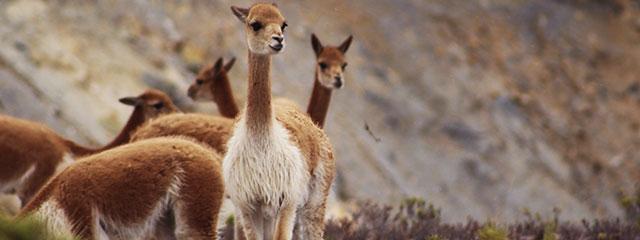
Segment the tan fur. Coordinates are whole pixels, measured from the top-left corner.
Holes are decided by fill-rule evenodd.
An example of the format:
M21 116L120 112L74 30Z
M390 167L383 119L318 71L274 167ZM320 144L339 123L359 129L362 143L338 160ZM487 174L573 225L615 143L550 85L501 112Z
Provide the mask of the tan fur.
M113 141L102 148L92 149L81 146L56 134L54 131L42 124L6 116L0 116L0 154L0 191L5 193L15 191L24 205L36 193L57 170L62 170L61 164L65 157L89 155L98 152L117 146L128 141L130 132L147 120L163 114L177 111L171 100L162 93L156 90L149 90L139 96L128 99L140 99L140 105L136 106L127 124ZM161 109L156 109L144 103L156 103L160 101L164 103L165 107Z
M195 100L201 101L202 100L214 101L217 105L221 115L228 118L234 118L239 114L239 109L234 98L227 74L235 62L235 58L232 59L227 63L223 65L223 59L219 58L216 63L205 68L199 73L194 82L190 86L188 90L188 96Z
M291 239L295 222L300 222L304 239L322 239L323 231L323 223L327 197L335 174L335 164L330 143L322 130L318 128L308 116L291 103L277 104L272 109L270 69L272 55L280 51L263 51L273 46L274 42L269 40L272 36L283 37L281 26L284 26L284 19L277 8L271 4L255 4L249 9L232 7L234 14L244 23L249 47L249 87L246 111L241 116L228 143L228 151L223 162L223 170L228 193L241 216L246 237L250 239ZM259 22L263 27L256 32L253 27L254 22Z
M352 41L352 36L348 37L341 45L336 47L330 46L323 46L319 39L312 33L312 46L316 55L315 77L313 91L308 105L307 112L315 123L322 128L324 125L331 97L332 90L342 88L345 82L344 74L343 73L347 65L345 55Z
M220 155L209 148L190 140L174 138L158 138L136 142L119 147L79 160L52 179L20 213L20 217L33 213L43 218L53 232L62 232L69 231L84 239L94 239L101 234L120 239L138 239L153 232L155 226L165 210L174 211L176 226L176 234L179 239L215 239L217 217L223 198L223 181L220 171ZM40 212L63 213L46 215Z
M132 136L132 141L139 141L139 140L165 136L185 136L190 137L208 145L219 153L224 154L226 151L226 142L230 136L233 124L233 120L231 119L201 114L185 114L179 113L164 116L150 121L138 129Z

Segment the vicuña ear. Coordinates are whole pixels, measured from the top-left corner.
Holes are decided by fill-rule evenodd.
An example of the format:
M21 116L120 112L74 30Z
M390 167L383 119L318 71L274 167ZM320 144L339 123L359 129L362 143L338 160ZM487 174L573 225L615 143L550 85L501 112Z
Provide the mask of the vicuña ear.
M343 54L346 53L350 46L352 41L353 37L351 34L338 48Z
M133 106L138 106L142 105L143 101L140 98L136 97L123 97L125 98L120 98L119 101L120 102L126 105Z
M319 56L323 48L323 47L320 41L314 33L312 33L311 37L311 41L313 49L317 57Z
M236 59L234 56L230 61L225 64L224 69L226 72L230 71L230 70L233 66L236 60Z
M232 5L231 9L234 14L241 22L245 23L246 21L246 19L249 13L249 9L248 8L244 8L233 6Z
M223 65L223 58L221 57L215 62L214 67L214 73L215 73L219 72Z

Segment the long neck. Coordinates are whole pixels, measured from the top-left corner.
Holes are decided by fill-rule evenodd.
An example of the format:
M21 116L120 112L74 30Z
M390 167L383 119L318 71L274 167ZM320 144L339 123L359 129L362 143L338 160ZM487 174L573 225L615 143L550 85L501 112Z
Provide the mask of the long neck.
M271 55L260 55L249 52L248 98L246 112L246 123L249 130L257 132L269 131L274 120L271 103L271 81L270 77Z
M62 138L63 142L75 156L83 156L95 154L104 151L121 145L129 142L131 133L141 125L144 123L143 109L139 107L136 107L131 115L128 120L126 124L115 139L114 139L108 144L100 148L90 148L82 146L70 140Z
M239 110L232 92L228 77L224 76L221 80L215 80L215 84L211 84L211 91L215 101L218 107L218 109L221 115L228 118L234 118L238 115Z
M133 111L126 124L115 139L114 139L108 144L100 149L102 151L110 149L121 145L129 142L131 138L131 133L141 126L145 121L144 113L142 107L135 107Z
M313 122L317 124L321 128L323 128L324 124L331 98L332 91L323 86L319 81L316 73L315 75L314 86L307 110L308 115L310 116Z

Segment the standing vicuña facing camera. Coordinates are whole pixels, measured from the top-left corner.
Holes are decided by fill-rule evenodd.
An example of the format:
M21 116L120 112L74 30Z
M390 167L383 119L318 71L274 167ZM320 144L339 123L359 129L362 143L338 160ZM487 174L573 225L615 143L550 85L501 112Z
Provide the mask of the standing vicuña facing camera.
M271 93L271 57L282 50L284 42L283 32L288 23L274 4L256 4L248 8L232 7L232 11L244 26L249 50L249 64L248 97L245 110L239 118L228 144L228 150L223 162L223 170L228 193L236 208L246 235L247 239L270 239L287 240L292 238L295 224L296 234L302 235L303 239L322 239L327 197L335 175L335 162L329 140L323 131L315 125L305 112L300 111L294 104L272 104Z

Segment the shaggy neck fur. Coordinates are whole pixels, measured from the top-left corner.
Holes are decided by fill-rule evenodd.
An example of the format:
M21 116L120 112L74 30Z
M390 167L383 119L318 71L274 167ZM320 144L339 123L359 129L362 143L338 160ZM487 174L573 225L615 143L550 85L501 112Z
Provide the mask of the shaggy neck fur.
M211 92L218 107L218 109L221 115L228 118L234 118L239 114L239 110L232 92L228 77L227 78L226 73L224 73L225 76L220 80L216 80L215 84L211 84Z
M129 142L131 137L131 133L144 123L145 118L142 107L135 107L133 112L128 120L126 124L115 139L114 139L108 144L100 148L95 148L93 149L81 146L72 141L63 138L64 143L75 156L83 156L90 155L106 150L116 147Z
M248 95L246 115L246 126L250 133L257 134L262 134L271 130L274 120L271 102L271 81L270 77L271 59L271 55L265 55L255 54L249 51L249 65L248 88Z
M329 105L331 97L332 90L325 87L321 84L318 78L317 72L315 75L314 86L307 110L308 115L310 116L314 123L318 125L321 128L323 128Z

